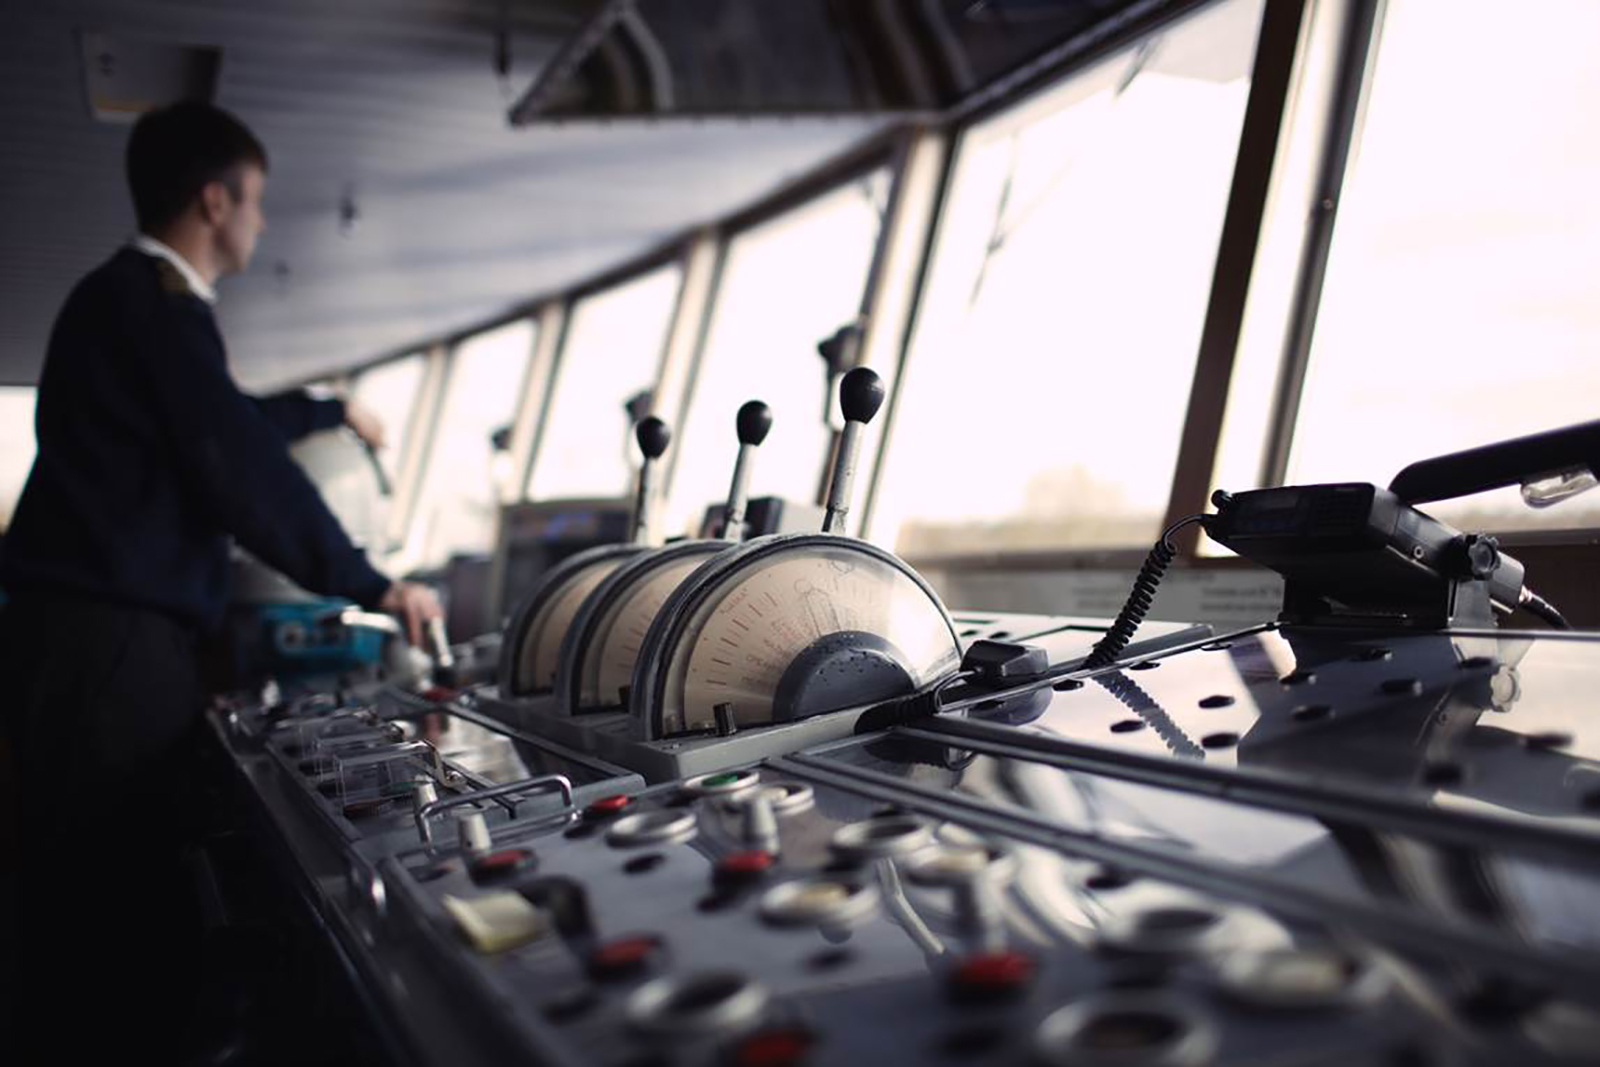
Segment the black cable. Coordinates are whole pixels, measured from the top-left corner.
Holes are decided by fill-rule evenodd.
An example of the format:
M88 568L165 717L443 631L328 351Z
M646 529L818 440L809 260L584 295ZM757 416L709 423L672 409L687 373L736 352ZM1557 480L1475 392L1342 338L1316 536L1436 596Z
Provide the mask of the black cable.
M1106 634L1096 644L1077 670L1096 669L1113 664L1129 643L1153 604L1155 592L1167 569L1177 553L1171 542L1171 536L1186 525L1206 522L1208 515L1198 514L1181 520L1165 530L1151 551L1135 580L1126 602ZM945 689L957 682L972 677L975 672L958 671L923 691L879 704L863 713L854 730L858 734L876 731L938 714L942 710L941 698ZM1197 748L1131 680L1122 678L1132 693L1113 681L1106 687L1132 708L1136 702L1153 709L1163 721L1151 723L1177 753L1188 754L1185 745ZM1145 696L1143 701L1132 700L1136 696Z
M1104 636L1095 645L1078 669L1097 669L1114 663L1130 641L1152 606L1156 590L1177 552L1170 539L1175 532L1189 524L1206 522L1207 515L1193 515L1174 524L1162 534L1147 557L1121 610Z
M1549 602L1524 585L1519 598L1519 606L1550 624L1554 629L1565 630L1573 629L1567 619Z
M942 697L946 689L958 682L977 677L977 671L958 670L932 686L915 693L883 702L863 712L855 728L855 734L870 733L937 715L942 711Z

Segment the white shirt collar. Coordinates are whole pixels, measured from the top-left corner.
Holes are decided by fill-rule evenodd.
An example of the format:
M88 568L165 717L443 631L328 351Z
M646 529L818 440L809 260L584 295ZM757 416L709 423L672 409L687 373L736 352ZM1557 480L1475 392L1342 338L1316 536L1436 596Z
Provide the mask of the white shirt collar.
M146 234L138 234L132 242L134 248L149 255L164 259L177 269L196 296L209 304L215 304L217 295L212 285L208 284L188 261L168 245Z

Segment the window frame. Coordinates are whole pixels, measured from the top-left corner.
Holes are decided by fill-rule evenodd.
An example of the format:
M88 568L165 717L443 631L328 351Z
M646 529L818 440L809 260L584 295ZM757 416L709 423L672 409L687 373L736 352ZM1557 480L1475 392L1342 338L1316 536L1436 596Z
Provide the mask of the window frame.
M883 330L872 312L885 283L887 251L894 241L896 211L910 153L916 138L915 131L895 131L890 138L876 138L779 190L768 198L732 216L709 231L715 243L715 262L703 304L698 308L694 336L683 354L683 386L669 405L656 412L677 432L685 425L704 364L722 293L722 285L734 243L750 233L793 212L801 211L881 171L888 173L889 185L884 215L872 247L856 315L866 322L857 360L863 365L872 365L874 333ZM794 492L794 498L821 506L827 478L826 463L819 466L817 486L803 494ZM679 453L669 447L662 485L663 499L671 492ZM900 360L900 347L896 346L879 370L892 386ZM874 441L862 450L875 466L881 450ZM840 430L834 429L828 453L836 449ZM860 519L855 519L851 528L859 533ZM892 330L896 324L888 321L883 325Z
M658 269L675 266L679 269L678 288L673 298L651 388L653 393L658 392L673 351L673 341L679 318L686 313L685 292L690 276L689 254L693 244L692 239L663 246L570 290L559 299L560 328L542 378L538 383L538 413L530 434L530 441L516 499L520 501L556 499L534 495L533 477L540 451L546 441L558 378L567 356L578 306L582 301L623 287Z
M722 292L722 284L733 244L744 235L787 214L805 208L885 168L889 170L891 210L906 139L904 132L896 130L874 137L775 191L771 195L707 228L707 238L715 243L715 258L707 290L696 312L692 339L686 340L681 356L682 376L681 391L655 413L677 432L687 418L702 368ZM886 216L871 254L861 305L864 309L879 273L889 223ZM662 483L663 497L671 492L678 453L669 447ZM804 498L820 504L820 491Z
M408 433L416 439L415 447L407 445L394 493L388 536L393 548L388 561L402 574L419 567L422 548L419 507L436 446L440 440L444 422L443 415L461 347L473 338L527 320L535 333L519 380L523 391L513 403L511 421L513 444L522 409L528 399L528 386L542 347L541 317L525 312L501 316L480 327L455 333L447 343L435 343L426 349L424 377L408 423ZM497 516L489 543L491 552L499 539L499 520ZM407 354L417 354L414 347Z
M1287 116L1293 78L1304 53L1301 29L1317 0L1266 0L1257 34L1249 92L1208 297L1164 525L1170 525L1189 498L1207 499L1239 332L1249 292L1250 271L1265 216L1267 192L1276 169L1276 147ZM958 116L944 128L949 139L934 211L928 225L914 295L901 338L899 364L902 371L909 364L932 261L947 214L955 171L975 127L1011 115L1018 123L1047 94L1082 71L1220 0L1168 5L1152 17L1128 19L1082 45L1075 41L953 114ZM915 567L1014 570L1137 566L1148 550L1145 545L1120 548L1005 549L988 552L951 552L909 556L906 561ZM870 522L892 438L899 398L897 389L891 393L887 424L874 466L865 511ZM1195 531L1175 542L1184 565L1209 562L1198 557Z

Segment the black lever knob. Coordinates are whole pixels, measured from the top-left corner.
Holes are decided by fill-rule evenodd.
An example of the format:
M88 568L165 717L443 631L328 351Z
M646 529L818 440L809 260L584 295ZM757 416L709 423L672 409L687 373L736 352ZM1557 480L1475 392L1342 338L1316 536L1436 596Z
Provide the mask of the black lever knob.
M846 421L868 423L874 417L885 399L885 392L881 377L869 368L857 367L843 377L840 388L841 408Z
M1491 536L1475 534L1464 534L1455 538L1446 548L1443 559L1452 577L1461 578L1486 579L1491 577L1500 564L1500 553L1497 539Z
M826 363L830 375L842 373L844 367L853 361L855 353L864 332L859 322L846 324L829 337L817 342L817 350Z
M738 439L742 445L760 446L772 427L772 414L768 405L758 400L751 400L742 405L737 414L736 423Z
M642 453L647 460L654 460L660 458L666 450L671 440L671 431L665 422L653 415L639 421L635 429L635 436Z

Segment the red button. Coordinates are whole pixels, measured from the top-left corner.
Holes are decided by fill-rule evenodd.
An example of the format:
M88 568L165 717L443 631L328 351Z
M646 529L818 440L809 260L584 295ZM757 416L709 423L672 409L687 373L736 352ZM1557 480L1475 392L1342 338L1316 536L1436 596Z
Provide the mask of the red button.
M1018 995L1031 985L1037 967L1031 958L1015 952L997 952L971 956L962 961L950 975L951 992L959 999L985 1001L1003 999Z
M614 940L596 947L590 954L588 960L589 969L596 978L608 979L625 977L644 968L661 948L661 939L651 936L633 936Z
M437 703L445 703L454 699L457 694L455 690L439 686L432 686L422 693L424 699Z
M530 849L512 848L488 853L474 860L471 871L475 877L491 877L505 874L529 865L534 859L534 854Z
M718 861L715 868L714 877L719 880L728 881L748 880L762 875L772 867L776 859L773 853L765 850L749 850L729 854Z
M734 1048L730 1061L737 1067L794 1067L802 1062L815 1043L815 1036L809 1031L795 1026L761 1032L749 1037Z
M593 817L602 817L616 814L631 804L632 799L629 795L617 794L598 799L589 804L585 810L586 815Z

